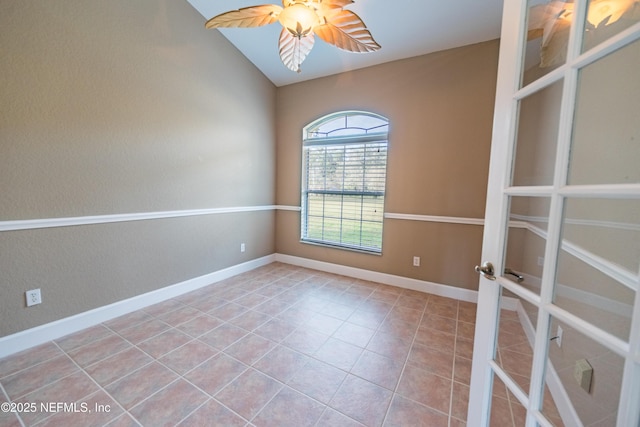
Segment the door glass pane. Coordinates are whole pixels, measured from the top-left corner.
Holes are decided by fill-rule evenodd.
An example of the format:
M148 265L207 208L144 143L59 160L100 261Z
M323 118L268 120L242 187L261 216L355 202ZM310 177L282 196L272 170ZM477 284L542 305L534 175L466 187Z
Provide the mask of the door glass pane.
M590 0L586 19L583 43L583 52L593 47L636 23L640 21L640 6L636 0Z
M637 116L640 109L640 79L637 74L640 69L640 40L639 40L588 66L581 71L579 82L572 143L568 184L591 184L640 183L640 121Z
M556 154L556 144L558 132L560 113L560 105L563 83L559 81L521 100L519 113L518 128L512 185L519 186L551 185L553 181L553 172Z
M527 39L525 50L523 84L524 86L565 63L566 59L569 31L571 23L572 1L554 0L548 2L537 0L530 0L528 4Z
M555 402L545 399L543 405L543 414L549 419L553 419L557 413L571 413L571 409L575 410L581 424L587 426L614 426L615 422L621 386L624 363L624 359L567 325L560 322L556 319L551 319L550 340L556 334L559 325L562 329L562 336L561 347L556 339L549 347L546 371L556 377L559 381L550 386L551 394L556 397ZM592 368L592 381L588 382L589 368ZM555 409L550 403L555 403ZM576 422L571 424L580 424Z
M491 403L490 426L520 427L526 425L524 424L526 414L524 409L517 399L509 392L504 384L497 375L494 374L492 401Z
M572 198L566 200L563 218L561 249L559 253L554 302L559 306L626 341L629 337L632 310L635 296L634 286L637 286L637 273L640 269L640 200L601 199Z
M548 222L550 200L545 197L528 197L512 196L510 206L510 227L505 252L505 266L511 270L512 274L504 274L505 277L517 283L531 291L539 295L543 269L544 255Z
M530 375L532 366L533 354L531 346L519 318L517 311L502 308L500 315L498 334L498 338L495 361L518 386L525 393L529 391ZM517 301L518 297L511 297ZM514 396L509 397L515 400ZM503 301L502 306L506 303Z

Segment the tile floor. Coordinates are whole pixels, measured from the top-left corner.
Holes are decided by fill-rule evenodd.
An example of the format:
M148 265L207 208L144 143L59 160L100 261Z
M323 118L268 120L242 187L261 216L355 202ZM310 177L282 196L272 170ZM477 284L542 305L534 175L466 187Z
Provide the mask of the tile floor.
M0 360L0 402L11 402L25 410L18 414L0 412L0 426L213 426L441 426L465 426L476 304L276 263L252 271L110 321Z

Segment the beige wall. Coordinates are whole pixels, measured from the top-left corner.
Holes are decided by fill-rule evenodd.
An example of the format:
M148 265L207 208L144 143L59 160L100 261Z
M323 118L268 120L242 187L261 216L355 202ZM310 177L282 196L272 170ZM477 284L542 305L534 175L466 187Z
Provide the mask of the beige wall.
M302 127L323 115L342 110L366 110L381 114L390 120L389 149L385 211L390 213L478 218L484 218L484 213L498 53L498 41L492 41L390 63L279 88L277 95L277 201L279 205L300 206L301 143ZM482 226L385 219L382 256L362 254L300 243L300 213L291 211L278 211L276 249L280 253L330 262L470 289L477 289L478 279L472 268L480 261ZM421 267L412 267L412 256L421 256Z
M187 2L170 0L110 1L11 0L0 2L0 103L3 109L0 118L0 221L246 206L270 205L275 202L275 87L216 31L204 30L204 19ZM0 337L186 280L274 252L275 214L267 211L18 231L0 232ZM43 304L25 309L24 290L42 288ZM247 253L238 251L241 241L247 244Z

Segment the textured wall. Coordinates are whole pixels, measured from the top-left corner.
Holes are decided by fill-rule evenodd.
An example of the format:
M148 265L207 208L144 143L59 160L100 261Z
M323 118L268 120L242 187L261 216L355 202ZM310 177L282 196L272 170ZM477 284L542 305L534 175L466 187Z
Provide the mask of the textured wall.
M77 0L8 0L0 3L0 103L3 109L0 118L0 221L263 205L275 202L275 87L216 31L204 30L204 19L187 2L168 0L100 0L88 2ZM0 332L2 336L192 278L274 252L274 213L256 212L19 231L0 232ZM41 287L44 304L25 309L24 290ZM239 242L247 243L247 253L239 253Z
M301 140L302 128L315 119L339 110L366 110L381 114L390 120L389 149L385 211L391 213L479 218L484 218L484 214L498 54L498 41L492 41L390 63L279 88L277 96L277 200L280 205L300 206ZM300 243L299 212L279 211L277 215L277 237L276 248L279 253L310 258L476 290L478 279L472 268L480 261L482 226L386 219L384 225L383 256L369 255L308 245ZM422 267L412 267L413 255L422 257Z

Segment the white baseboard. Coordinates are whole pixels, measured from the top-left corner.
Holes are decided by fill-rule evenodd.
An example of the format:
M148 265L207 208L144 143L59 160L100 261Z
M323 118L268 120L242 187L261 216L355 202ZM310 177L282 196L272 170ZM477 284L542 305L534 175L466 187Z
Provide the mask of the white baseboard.
M304 258L281 254L275 254L276 261L303 267L370 281L423 292L464 301L473 302L477 302L477 291L459 288L447 285L440 284L394 275L320 261Z
M7 336L0 338L0 358L30 348L120 316L181 295L228 278L271 263L275 261L275 255L273 254L240 264L143 294L55 321Z

